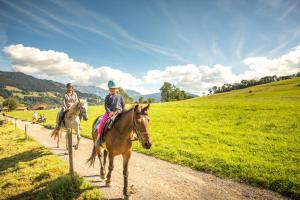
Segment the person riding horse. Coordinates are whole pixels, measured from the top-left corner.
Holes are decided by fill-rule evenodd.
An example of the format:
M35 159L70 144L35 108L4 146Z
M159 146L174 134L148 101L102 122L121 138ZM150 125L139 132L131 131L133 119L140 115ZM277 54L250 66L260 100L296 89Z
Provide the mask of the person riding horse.
M79 101L78 97L76 93L73 88L73 85L70 83L69 82L66 86L66 94L64 96L60 113L59 114L59 118L58 122L56 126L56 130L60 130L62 123L64 119L64 117L66 113L73 104Z
M108 121L108 119L112 118L122 111L125 107L125 103L124 98L123 96L119 94L119 87L114 80L109 80L108 83L109 93L105 98L105 111L106 111L103 116L99 126L98 129L98 133L97 138L95 144L96 146L100 146L101 144L101 135L106 122Z

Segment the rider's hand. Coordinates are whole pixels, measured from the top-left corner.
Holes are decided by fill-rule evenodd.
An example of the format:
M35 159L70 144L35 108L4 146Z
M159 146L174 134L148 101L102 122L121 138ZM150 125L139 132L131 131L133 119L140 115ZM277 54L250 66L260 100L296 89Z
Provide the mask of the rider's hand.
M115 112L110 112L109 115L109 117L111 117L115 115Z

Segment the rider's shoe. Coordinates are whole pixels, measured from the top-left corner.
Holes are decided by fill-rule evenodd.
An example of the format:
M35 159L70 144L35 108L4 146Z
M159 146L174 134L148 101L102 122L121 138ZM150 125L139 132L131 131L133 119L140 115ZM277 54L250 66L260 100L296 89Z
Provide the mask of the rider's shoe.
M101 145L101 141L100 137L98 137L95 142L95 146L97 147Z

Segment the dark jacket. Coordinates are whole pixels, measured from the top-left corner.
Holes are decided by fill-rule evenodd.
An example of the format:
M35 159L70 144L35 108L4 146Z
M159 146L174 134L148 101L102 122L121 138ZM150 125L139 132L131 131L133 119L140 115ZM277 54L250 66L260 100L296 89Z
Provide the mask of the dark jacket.
M124 99L122 95L116 94L112 95L110 94L105 97L105 108L106 112L111 112L122 111L125 107L125 103Z

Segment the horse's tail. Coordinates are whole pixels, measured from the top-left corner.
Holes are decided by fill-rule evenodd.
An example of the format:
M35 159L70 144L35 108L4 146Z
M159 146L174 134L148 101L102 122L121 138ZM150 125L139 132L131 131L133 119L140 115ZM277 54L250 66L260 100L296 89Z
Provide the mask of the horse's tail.
M88 162L90 167L93 166L94 166L95 161L97 154L97 150L95 146L96 145L93 145L93 149L91 155L86 162L87 164ZM93 123L92 128L92 134L93 142L95 142L96 138L95 136L94 138L94 128L95 124L98 120L100 116L96 118Z
M55 128L52 133L51 136L52 137L55 139L59 137L59 131L61 131L57 128Z
M91 155L86 162L87 164L88 162L90 167L93 166L94 166L95 161L97 153L96 148L94 145L93 148Z

